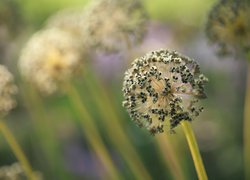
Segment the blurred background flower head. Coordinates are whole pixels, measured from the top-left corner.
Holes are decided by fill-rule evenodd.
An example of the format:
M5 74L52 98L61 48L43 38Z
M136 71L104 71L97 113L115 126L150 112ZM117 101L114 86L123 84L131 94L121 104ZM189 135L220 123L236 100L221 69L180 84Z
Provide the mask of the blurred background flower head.
M210 41L217 44L219 48L218 52L220 55L233 54L246 54L250 52L250 2L247 0L220 0L213 8L210 13L207 22L206 29L206 33Z
M0 66L0 114L1 116L7 114L10 110L16 106L16 101L13 97L13 95L17 94L17 87L14 83L14 79L13 75L9 72L5 66L1 65Z
M26 45L24 49L22 50L19 62L19 68L21 73L24 77L26 79L35 85L42 92L48 94L55 92L58 88L60 81L67 81L81 66L82 62L82 58L80 48L80 44L70 33L63 31L59 29L54 28L40 31L33 35Z

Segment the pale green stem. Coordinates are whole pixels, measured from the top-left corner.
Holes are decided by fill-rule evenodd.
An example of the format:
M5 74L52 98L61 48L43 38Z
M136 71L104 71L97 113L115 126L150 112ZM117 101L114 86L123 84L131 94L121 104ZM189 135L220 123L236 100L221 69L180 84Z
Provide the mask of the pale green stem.
M159 147L159 149L165 161L164 161L169 169L171 174L174 179L178 180L182 180L186 179L184 174L180 165L180 161L177 157L177 154L173 146L174 145L171 141L168 134L165 133L163 134L156 135L156 142Z
M101 113L104 118L102 120L103 123L107 133L109 137L112 142L118 149L124 159L127 163L131 169L136 178L137 179L150 180L152 179L150 175L141 161L138 154L133 147L132 143L129 141L128 136L124 130L124 129L121 123L121 119L117 114L115 110L111 100L106 93L106 90L101 87L100 84L102 82L97 82L96 78L89 76L85 80L86 84L90 90L89 91L96 104L97 107Z
M103 164L105 168L111 179L116 180L122 179L117 171L117 170L113 163L111 158L103 142L99 132L95 125L94 120L84 105L81 100L81 98L77 91L75 87L71 84L66 83L64 87L65 87L68 96L70 100L72 105L75 109L79 116L80 123L84 133L88 141L99 158Z
M199 180L206 180L208 179L204 166L199 150L198 144L197 144L195 136L192 129L191 125L189 121L184 120L180 122L183 129L184 133L188 143L192 156L196 170Z
M39 146L39 144L42 151L38 151L38 153L45 153L45 158L39 154L39 155L42 159L42 161L48 163L48 164L50 168L47 168L49 172L46 173L52 173L51 178L60 178L61 180L65 180L73 177L69 174L69 173L65 171L62 154L63 153L59 152L60 148L59 146L59 142L56 138L55 133L53 127L54 123L52 119L48 117L47 118L43 103L41 100L41 98L38 94L33 88L32 86L23 81L22 86L20 85L21 90L21 94L25 103L26 107L28 108L37 138L38 140L39 138L39 143L36 142L36 146Z
M243 128L244 132L243 136L244 140L244 152L245 170L245 179L250 179L250 132L249 127L250 129L250 63L248 64L247 77L246 85L245 98L244 115L244 121Z
M0 120L0 130L8 143L10 146L17 159L18 159L22 166L29 180L34 180L36 179L34 174L33 173L31 166L26 157L21 148L17 142L14 136L9 129L5 124L3 120Z

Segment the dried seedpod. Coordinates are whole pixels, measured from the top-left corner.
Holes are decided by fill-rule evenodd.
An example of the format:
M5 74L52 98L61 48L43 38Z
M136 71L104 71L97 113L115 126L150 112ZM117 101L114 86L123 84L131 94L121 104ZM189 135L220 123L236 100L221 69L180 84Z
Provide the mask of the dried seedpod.
M85 34L84 41L88 47L93 47L108 52L117 51L128 47L141 41L143 36L145 32L145 27L147 16L145 11L140 0L96 0L91 3L86 9L85 18L85 22L83 30Z
M76 71L78 71L82 63L81 59L82 57L80 49L81 49L80 44L70 33L54 28L40 31L33 35L23 50L22 50L19 62L19 68L21 73L24 77L26 79L35 85L42 92L46 94L50 94L56 91L60 82L68 80Z
M18 91L17 87L14 83L14 79L13 75L9 72L5 66L1 65L0 66L0 104L0 115L2 116L6 114L13 108L16 106L16 101L13 97L17 92Z
M198 103L200 99L206 98L204 91L204 84L209 80L200 72L198 64L193 60L180 54L175 51L163 50L157 50L149 53L142 57L138 58L132 63L132 67L126 71L123 86L124 97L125 99L123 103L132 119L139 127L143 127L150 131L151 134L162 133L166 127L167 128L172 131L182 120L191 121L200 114L203 109Z
M213 8L209 14L206 26L206 32L207 36L211 42L217 44L219 48L218 55L237 54L246 54L250 53L250 1L246 0L220 0Z

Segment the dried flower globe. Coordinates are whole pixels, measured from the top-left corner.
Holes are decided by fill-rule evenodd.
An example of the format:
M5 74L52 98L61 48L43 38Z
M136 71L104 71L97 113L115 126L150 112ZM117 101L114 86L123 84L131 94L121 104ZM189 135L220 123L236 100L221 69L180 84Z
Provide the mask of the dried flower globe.
M0 179L3 180L23 180L27 179L27 178L23 169L21 165L22 164L20 164L16 162L17 163L14 163L8 166L4 166L0 167ZM35 172L35 175L36 179L34 180L42 180L43 178L42 179L42 174L39 172Z
M6 114L13 108L16 106L16 102L14 98L13 99L13 95L17 94L17 87L14 83L14 79L13 75L9 72L5 66L1 65L0 66L0 115L2 116Z
M214 6L214 7L210 13L208 18L206 28L206 32L207 36L212 43L216 43L219 47L219 55L236 54L246 54L250 53L250 1L246 0L221 0L218 4Z
M193 60L174 51L163 50L159 50L148 53L144 56L134 60L130 69L126 71L123 86L124 98L123 105L127 110L133 121L140 127L145 127L152 135L163 132L165 128L167 128L172 131L183 120L191 121L200 114L203 109L204 108L198 105L199 100L205 98L206 96L204 92L204 85L208 80L204 75L200 73L198 64Z
M65 9L60 11L53 15L47 20L46 27L49 28L56 28L69 32L78 38L83 38L84 35L83 30L83 29L85 25L85 20L84 15L85 17L85 12L83 8L79 9Z
M96 0L91 3L86 9L85 20L85 25L83 31L85 34L85 39L84 41L88 47L98 48L99 49L108 52L118 51L119 50L140 42L145 32L145 25L147 17L144 9L140 1L141 0Z
M81 66L81 57L80 44L71 34L61 30L55 28L53 29L49 29L38 32L32 36L23 50L22 50L19 62L19 68L21 73L25 79L37 86L40 91L46 94L50 94L56 91L60 82L68 80Z

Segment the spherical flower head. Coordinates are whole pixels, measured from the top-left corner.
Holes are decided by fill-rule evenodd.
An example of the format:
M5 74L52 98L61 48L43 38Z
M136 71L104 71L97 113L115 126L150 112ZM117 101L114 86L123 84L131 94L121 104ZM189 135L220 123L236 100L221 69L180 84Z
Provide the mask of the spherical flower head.
M2 65L0 65L0 115L2 116L6 114L13 108L16 106L16 102L14 98L13 97L17 92L17 87L14 83L14 79L12 74L8 71L6 67Z
M108 52L118 51L134 44L138 43L142 38L145 32L145 25L147 17L144 9L141 4L139 0L97 0L88 6L86 10L85 21L85 27L83 30L85 34L85 38L86 45L95 48L97 48L103 51Z
M82 30L84 28L85 24L85 17L84 19L85 11L82 9L64 9L51 16L48 20L46 24L46 27L49 28L57 28L68 32L75 36L77 36L77 38L81 38L85 35L84 34Z
M208 80L204 75L200 73L198 64L193 60L174 51L163 50L159 50L148 53L144 56L134 60L130 69L126 71L123 86L124 98L123 105L127 110L131 118L139 127L143 127L150 131L151 134L162 133L167 128L172 131L183 120L191 121L200 114L203 109L202 107L198 105L199 100L205 98L206 96L204 92L204 85Z
M219 47L218 53L221 55L234 54L245 54L245 55L250 53L250 1L246 0L221 0L212 10L209 15L206 27L206 33L209 39L213 43L217 43Z
M76 39L69 33L58 29L47 29L49 30L44 30L37 33L31 37L26 46L21 53L19 64L19 68L21 73L25 78L36 86L37 86L40 91L46 94L50 94L55 92L58 88L59 84L63 81L67 81L81 66L81 60L80 45Z

